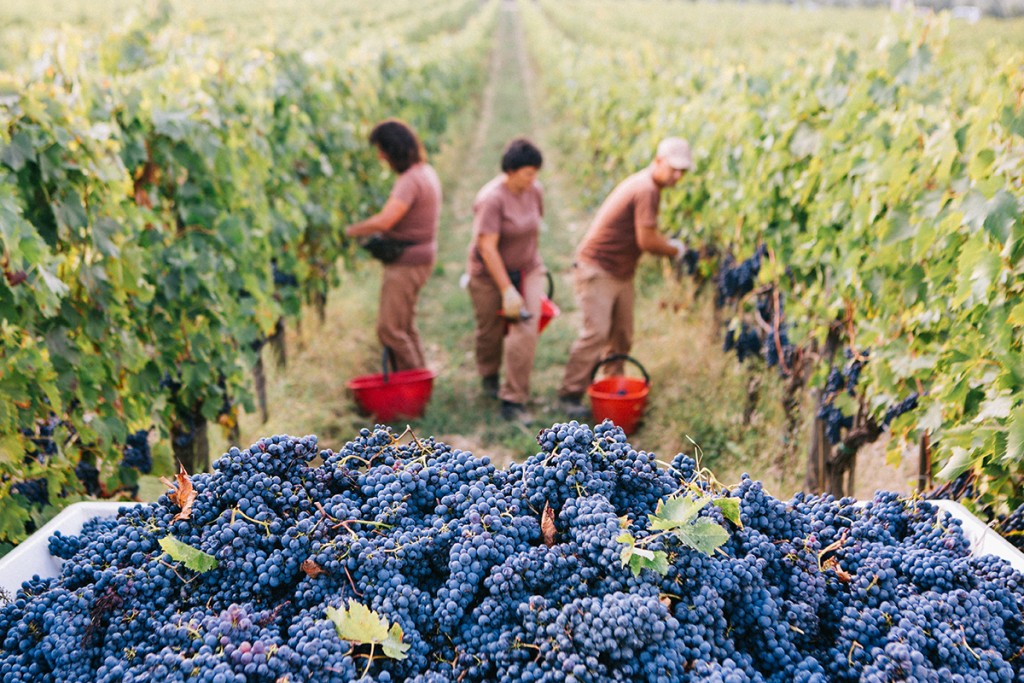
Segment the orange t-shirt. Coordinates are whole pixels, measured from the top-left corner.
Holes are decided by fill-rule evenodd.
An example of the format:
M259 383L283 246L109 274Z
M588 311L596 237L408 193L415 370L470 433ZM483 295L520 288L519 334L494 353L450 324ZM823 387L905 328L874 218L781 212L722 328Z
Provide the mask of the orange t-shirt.
M385 235L391 239L412 242L393 263L403 265L423 265L435 263L437 250L437 237L442 197L440 181L435 171L429 164L421 162L414 165L399 175L392 189L390 196L398 199L409 205L409 210Z
M477 249L479 234L499 234L498 250L507 270L529 272L542 266L539 250L539 233L543 210L543 193L540 184L536 182L519 195L512 193L504 182L506 177L502 174L488 182L477 194L473 207L474 213L473 238L469 248L469 258L468 271L472 277L489 275L486 266Z
M636 230L638 226L655 227L657 223L661 189L653 179L651 166L630 176L615 187L602 204L577 250L577 259L595 265L616 277L625 279L633 276L642 251L637 243Z

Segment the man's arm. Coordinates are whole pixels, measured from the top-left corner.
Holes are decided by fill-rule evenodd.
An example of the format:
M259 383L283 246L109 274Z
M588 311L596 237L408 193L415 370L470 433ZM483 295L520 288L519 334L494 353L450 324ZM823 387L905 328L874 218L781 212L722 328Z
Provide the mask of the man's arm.
M659 231L656 225L642 225L638 224L636 228L636 239L641 250L655 254L676 258L681 257L683 252L684 248L678 241L667 238Z

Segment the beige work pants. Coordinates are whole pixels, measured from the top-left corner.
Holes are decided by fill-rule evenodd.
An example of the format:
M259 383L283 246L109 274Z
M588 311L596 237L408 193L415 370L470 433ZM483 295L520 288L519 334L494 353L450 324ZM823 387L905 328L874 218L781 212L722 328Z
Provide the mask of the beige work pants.
M573 277L574 292L577 304L582 314L582 328L572 346L559 391L559 397L581 397L590 384L592 371L599 361L611 353L627 354L631 349L634 323L633 319L635 295L633 279L616 278L597 266L585 263L577 263L574 268ZM622 374L622 362L603 365L604 374Z
M498 374L503 364L505 370L498 395L500 399L524 405L529 399L530 378L538 339L542 297L546 286L545 269L539 268L524 274L521 293L531 317L527 320L507 321L498 313L502 305L501 293L489 275L471 277L468 288L473 306L476 321L475 338L475 353L478 373L482 377Z
M389 264L384 266L377 323L377 334L381 344L391 349L395 357L396 370L402 370L426 367L425 358L420 338L415 323L415 309L419 294L433 269L432 265L409 265Z

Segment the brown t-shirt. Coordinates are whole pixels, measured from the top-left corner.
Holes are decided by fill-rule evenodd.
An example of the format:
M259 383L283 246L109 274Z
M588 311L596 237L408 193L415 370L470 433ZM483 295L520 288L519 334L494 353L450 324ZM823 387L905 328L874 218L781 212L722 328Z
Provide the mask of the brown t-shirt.
M409 211L385 234L390 238L414 243L404 250L401 255L394 263L402 265L423 265L435 263L437 249L437 237L442 197L440 181L435 171L429 164L421 162L414 165L399 175L392 189L390 197L398 199L409 205Z
M656 227L661 189L654 181L651 166L630 176L619 184L605 199L577 250L577 259L597 266L615 277L632 278L642 251L637 243L636 230L637 226Z
M528 272L543 266L539 251L539 233L543 210L543 192L539 183L535 183L518 195L510 191L505 183L505 175L499 175L481 188L474 201L473 238L469 248L469 261L468 268L470 275L476 277L489 275L484 262L477 249L480 234L499 234L498 250L507 270Z

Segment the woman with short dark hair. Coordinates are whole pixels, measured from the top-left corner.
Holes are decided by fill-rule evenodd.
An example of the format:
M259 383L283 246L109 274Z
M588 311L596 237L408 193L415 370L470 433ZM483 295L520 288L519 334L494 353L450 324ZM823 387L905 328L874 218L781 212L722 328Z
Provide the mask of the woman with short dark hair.
M378 155L398 176L387 201L379 212L364 220L346 227L345 234L350 237L377 237L390 241L388 250L401 252L384 264L376 333L381 343L392 351L397 370L421 368L426 365L423 349L415 323L415 309L419 294L433 268L437 252L437 237L442 197L440 182L434 169L427 163L424 149L414 131L405 123L396 119L388 119L376 125L369 136L370 143L377 147Z
M473 205L474 215L473 235L468 257L469 289L476 321L475 350L477 367L485 393L501 399L501 416L528 425L533 420L525 406L529 398L529 382L538 339L542 296L546 282L546 272L539 250L539 236L543 213L543 191L536 178L543 162L540 150L526 138L516 138L505 148L501 162L502 173L487 183L478 193ZM504 380L499 382L499 372L503 364L505 369Z

